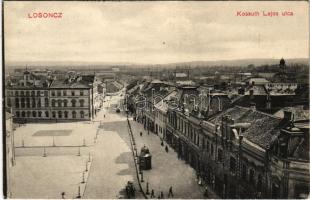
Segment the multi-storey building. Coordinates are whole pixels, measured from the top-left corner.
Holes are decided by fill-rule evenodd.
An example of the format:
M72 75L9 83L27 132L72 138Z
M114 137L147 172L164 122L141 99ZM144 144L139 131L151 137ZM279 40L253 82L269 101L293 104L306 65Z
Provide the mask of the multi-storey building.
M37 76L28 71L25 71L23 77L15 82L9 81L6 87L6 106L12 108L14 115L14 119L20 121L52 120L89 120L93 118L96 112L94 99L97 94L95 76L93 75L81 75L71 74L66 77L58 77Z
M167 142L177 151L178 155L193 167L204 182L210 185L221 197L226 198L299 198L308 194L310 182L309 171L309 154L307 154L309 147L308 139L309 137L309 129L305 131L295 127L291 120L291 116L288 111L282 119L256 110L254 106L250 108L235 106L217 114L207 119L202 118L181 108L168 110L168 120L166 136Z

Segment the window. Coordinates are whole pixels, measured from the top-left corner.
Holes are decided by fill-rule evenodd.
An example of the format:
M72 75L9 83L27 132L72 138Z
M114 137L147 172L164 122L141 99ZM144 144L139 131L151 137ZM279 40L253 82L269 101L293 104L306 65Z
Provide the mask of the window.
M29 111L27 111L27 117L30 117L31 112Z
M26 115L25 111L22 111L22 117L26 117Z
M56 118L56 112L54 110L52 113L52 117L55 118Z
M25 106L25 98L21 98L21 107L24 108Z
M56 102L58 103L58 107L61 107L62 105L62 103L60 99Z
M51 92L51 96L55 96L55 91L53 89Z
M32 108L35 108L36 106L36 102L35 98L32 98Z
M84 91L82 90L80 90L80 96L83 96L84 95Z
M49 105L48 97L47 99L46 97L44 101L45 103L45 107L48 107Z
M26 104L27 108L30 108L30 98L26 98Z
M62 111L58 111L58 117L61 118L62 118Z
M82 99L78 101L80 101L80 107L84 107L84 100Z
M75 107L76 105L76 100L74 99L71 100L72 107Z
M75 96L75 91L73 89L71 92L71 96Z
M18 108L19 108L19 98L15 98L15 107Z
M25 96L24 91L21 91L21 96ZM29 97L29 93L28 91L28 95Z
M236 159L233 157L231 157L230 160L230 171L233 173L237 172L236 171Z
M45 116L48 117L49 117L49 112L47 111L45 111Z
M35 95L35 91L31 91L31 96L34 97Z
M38 113L38 117L42 117L42 112L40 110Z
M40 93L40 91L37 91L37 96L41 96Z
M76 118L76 111L72 111L72 118Z
M44 91L44 96L48 96L48 91Z
M214 149L213 144L211 144L211 154L213 157L213 153Z
M41 106L41 99L38 99L37 106L39 109Z
M254 183L254 176L255 172L254 169L250 169L249 178L250 183Z
M67 91L65 90L63 90L63 96L67 96Z
M81 118L84 118L84 111L80 111L80 114Z
M30 96L30 92L28 91L26 91L26 96ZM24 96L24 92L22 90L22 96Z
M260 192L262 191L262 176L260 173L258 176L257 187L257 191Z
M33 111L32 114L33 117L36 117L36 111Z
M58 90L57 92L57 96L61 96L61 90Z
M246 180L247 178L247 168L245 164L242 164L242 173L241 171L242 175L242 179Z
M218 149L218 162L222 162L223 160L223 153L222 149Z
M11 107L11 98L9 96L7 99L7 106L10 107Z
M16 117L19 118L20 116L20 112L18 110L16 113Z
M63 103L64 103L64 107L67 107L68 102L69 101L65 99Z
M64 111L64 117L67 118L68 118L68 111Z
M55 107L56 101L55 99L52 99L52 107Z
M19 92L17 91L15 91L15 96L19 96Z

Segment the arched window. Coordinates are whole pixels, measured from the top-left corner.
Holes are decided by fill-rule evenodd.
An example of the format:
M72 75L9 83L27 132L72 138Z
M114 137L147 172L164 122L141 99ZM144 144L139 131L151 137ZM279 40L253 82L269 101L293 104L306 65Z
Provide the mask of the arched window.
M52 117L55 118L56 118L56 112L54 110L52 113Z
M42 117L42 112L40 110L38 113L38 117Z
M55 107L56 101L55 99L52 99L52 107Z
M39 109L41 106L41 99L38 99L37 106Z
M68 118L68 111L64 111L64 117L67 118Z
M19 98L15 98L15 107L18 108L19 108Z
M18 111L16 111L16 117L19 118L20 116L20 112Z
M76 107L76 100L74 99L71 100L72 107Z
M72 118L76 118L76 111L72 111Z
M61 107L62 105L62 101L60 99L56 102L58 103L58 107Z
M84 118L84 111L80 111L80 114L81 118Z
M49 103L48 98L45 98L44 101L45 107L48 107L49 105Z
M32 108L35 108L36 106L36 99L34 98L32 98Z
M26 117L26 115L25 111L22 111L22 117Z
M80 107L84 107L84 99L80 99L79 101L80 103Z
M64 103L64 107L67 107L68 101L66 98L63 102Z
M58 111L58 117L61 118L62 118L62 111Z
M33 111L32 114L33 117L36 117L36 111Z
M45 111L45 116L48 117L49 117L49 111Z

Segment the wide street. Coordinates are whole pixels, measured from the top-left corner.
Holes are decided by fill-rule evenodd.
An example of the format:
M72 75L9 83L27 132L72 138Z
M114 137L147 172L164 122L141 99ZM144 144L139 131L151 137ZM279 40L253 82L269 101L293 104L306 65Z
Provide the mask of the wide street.
M128 181L132 181L136 189L136 198L144 198L139 188L137 176L130 144L127 119L124 113L116 113L115 108L123 96L123 92L116 96L106 98L103 107L92 122L79 122L48 124L28 124L17 129L15 141L16 147L16 165L13 169L12 178L12 197L17 198L35 197L40 198L60 198L61 192L65 192L67 198L77 198L79 186L81 198L91 199L96 198L122 198L126 197L124 189ZM172 149L167 153L161 144L159 137L152 133L148 134L143 130L143 126L129 118L139 152L142 146L146 145L150 149L152 156L152 169L144 172L144 181L141 185L145 193L147 181L151 192L153 188L156 198L162 191L166 199L169 187L173 187L174 198L203 198L203 188L198 186L194 170L183 161L178 159L176 154ZM85 163L91 160L88 165L88 171L85 173ZM23 173L26 167L28 172ZM45 151L48 156L43 156ZM83 172L85 182L83 184ZM140 136L140 131L144 133ZM28 182L34 183L29 185Z

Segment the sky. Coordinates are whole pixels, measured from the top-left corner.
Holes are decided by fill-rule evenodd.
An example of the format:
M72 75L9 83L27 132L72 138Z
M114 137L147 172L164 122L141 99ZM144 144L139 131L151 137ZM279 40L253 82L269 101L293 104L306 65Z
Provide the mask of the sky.
M257 58L309 58L309 14L308 3L304 1L248 2L229 1L225 2L208 1L184 2L51 2L9 2L5 1L4 8L5 60L9 62L63 61L86 62L119 62L155 64L194 61L223 60ZM39 12L62 12L62 18L34 19L27 16ZM262 16L262 12L270 11L277 12L281 15L281 11L292 11L295 16L285 17L281 16L275 17ZM251 17L241 17L236 15L238 11L251 12L258 11L261 16Z

